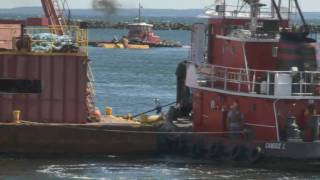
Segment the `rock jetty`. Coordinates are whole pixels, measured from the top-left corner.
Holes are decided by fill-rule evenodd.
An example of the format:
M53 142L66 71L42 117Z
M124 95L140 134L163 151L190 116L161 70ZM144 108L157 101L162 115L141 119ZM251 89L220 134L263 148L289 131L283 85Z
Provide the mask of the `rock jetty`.
M188 24L175 22L159 22L149 21L146 23L153 24L154 26L154 30L185 30L190 31L192 28L192 24ZM88 28L93 28L91 29L100 28L105 28L122 29L126 29L127 27L131 22L122 22L112 23L107 21L91 20L90 20L85 21L85 22ZM76 21L75 23L77 23Z

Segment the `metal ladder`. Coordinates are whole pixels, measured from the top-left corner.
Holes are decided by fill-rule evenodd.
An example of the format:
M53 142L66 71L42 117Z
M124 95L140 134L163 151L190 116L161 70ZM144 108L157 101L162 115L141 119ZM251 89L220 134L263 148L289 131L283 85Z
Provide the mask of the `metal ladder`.
M93 119L97 120L96 117L93 116L93 114L96 110L97 109L96 106L94 99L96 95L96 90L94 76L90 64L88 64L87 76L88 78L87 87L88 91L87 100L87 107L89 115L89 119L91 120Z

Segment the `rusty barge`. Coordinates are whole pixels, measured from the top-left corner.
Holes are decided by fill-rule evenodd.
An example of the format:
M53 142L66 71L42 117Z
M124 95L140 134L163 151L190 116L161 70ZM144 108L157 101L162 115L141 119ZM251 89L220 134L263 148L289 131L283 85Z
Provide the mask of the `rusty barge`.
M156 128L139 123L128 118L115 117L109 108L107 116L101 115L94 103L95 88L88 55L88 30L75 26L66 25L63 13L66 5L57 0L41 0L47 18L33 18L23 21L6 20L0 21L0 126L0 153L45 154L92 154L96 155L101 154L105 155L110 154L114 155L121 154L149 154L157 152L157 135L152 133Z

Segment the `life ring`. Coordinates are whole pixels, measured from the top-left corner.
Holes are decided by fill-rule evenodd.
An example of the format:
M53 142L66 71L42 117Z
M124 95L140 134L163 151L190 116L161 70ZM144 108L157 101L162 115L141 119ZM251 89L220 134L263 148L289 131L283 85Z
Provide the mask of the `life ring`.
M258 147L251 148L248 153L248 160L250 164L253 164L259 161L263 156L263 152L261 147L257 146Z
M234 161L236 161L240 160L244 157L245 153L247 150L244 146L238 145L234 146L233 146L230 151L230 159Z
M215 143L213 144L212 144L209 150L209 154L210 158L218 158L222 156L224 151L224 147L223 144L219 143Z

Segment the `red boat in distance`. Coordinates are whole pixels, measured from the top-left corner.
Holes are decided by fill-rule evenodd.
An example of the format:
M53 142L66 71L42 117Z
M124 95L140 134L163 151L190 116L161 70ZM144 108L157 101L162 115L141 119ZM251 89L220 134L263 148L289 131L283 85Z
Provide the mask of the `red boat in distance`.
M160 47L175 48L179 48L183 46L180 42L176 42L171 40L163 40L157 35L156 34L154 30L154 25L142 21L141 11L143 7L142 7L140 1L139 4L139 12L138 16L133 23L127 25L126 28L128 29L128 33L125 37L124 35L120 41L117 36L114 36L113 40L111 41L103 41L89 42L89 45L97 47L109 48L114 49L112 48L121 49L125 48L132 49L148 49L151 47Z
M142 6L140 0L139 2L139 7L138 22L136 23L129 24L128 27L129 32L128 33L128 38L130 42L138 43L155 44L160 44L161 42L161 40L159 36L156 36L153 30L153 26L152 24L148 24L144 22L142 22L142 16L141 18L142 11L141 11L143 7Z
M179 65L178 72L178 107L186 107L189 92L185 91L190 87L192 95L192 119L195 132L202 135L191 138L192 152L198 156L210 155L212 157L221 157L226 156L234 161L241 160L254 161L262 157L274 157L300 159L319 159L320 155L319 130L320 96L319 47L316 41L316 34L310 32L297 0L276 1L271 0L265 5L259 0L244 0L233 6L229 0L219 0L208 13L208 24L194 24L192 39L192 46L189 61ZM298 15L302 23L300 26L294 25L293 14ZM179 79L186 77L179 73L185 73L187 79ZM187 68L183 72L183 66Z
M153 44L160 44L161 42L161 40L159 36L155 35L154 31L153 30L153 26L152 24L148 24L144 22L139 22L137 23L133 23L128 25L128 30L129 30L128 34L128 38L130 42L144 43Z

